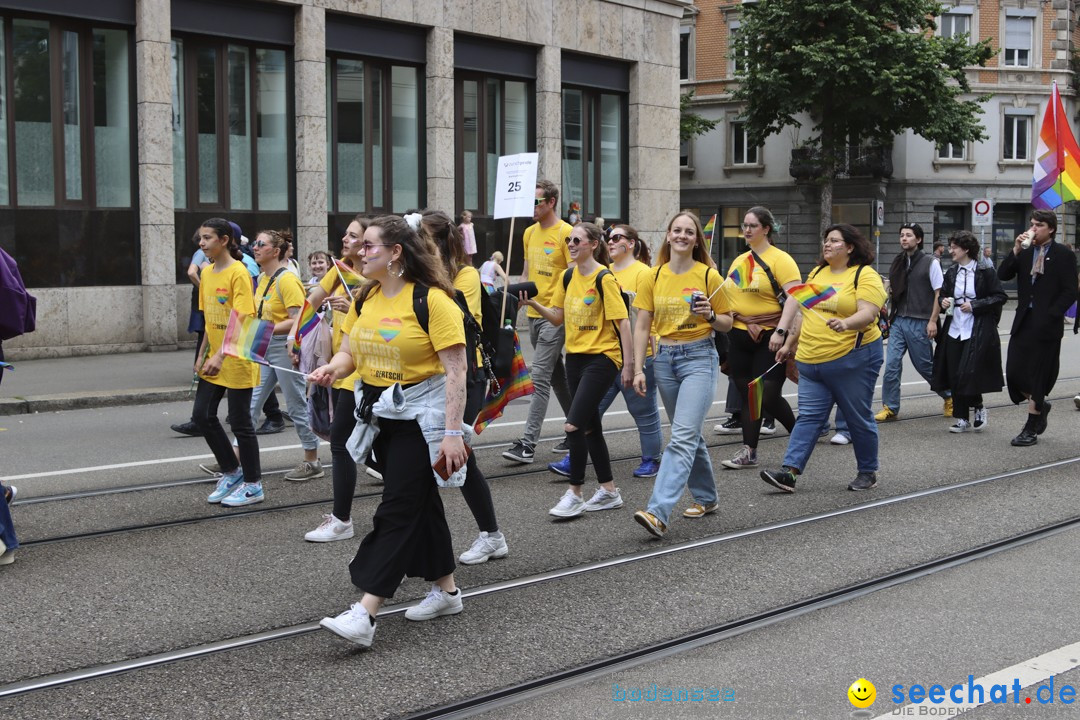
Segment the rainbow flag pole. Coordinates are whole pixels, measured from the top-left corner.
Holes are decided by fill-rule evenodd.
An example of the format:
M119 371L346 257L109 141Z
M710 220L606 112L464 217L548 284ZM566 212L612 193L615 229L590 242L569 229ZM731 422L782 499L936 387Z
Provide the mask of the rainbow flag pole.
M762 417L763 383L763 378L773 369L781 364L779 361L775 363L761 375L748 383L748 401L751 422L755 422Z
M703 238L707 254L711 254L711 246L715 231L715 224L718 216L714 214L703 228Z
M265 357L268 348L273 336L273 323L242 314L232 310L223 338L222 349L223 354L279 370L307 377L307 373L269 363Z
M817 286L808 283L794 286L788 291L788 295L794 297L806 309L816 314L824 320L829 320L824 315L813 309L814 306L836 294L836 288L830 285L819 290Z
M1080 149L1070 126L1055 82L1052 87L1051 99L1046 108L1040 131L1033 172L1031 203L1036 208L1054 210L1067 201L1080 199Z
M309 303L305 298L292 334L292 346L294 354L299 354L301 350L301 344L304 337L317 327L321 317Z
M345 277L347 277L353 281L353 285L358 286L361 284L361 280L350 267L346 265L337 258L333 258L334 267L338 275L339 279L344 286L347 293L351 294L352 287Z

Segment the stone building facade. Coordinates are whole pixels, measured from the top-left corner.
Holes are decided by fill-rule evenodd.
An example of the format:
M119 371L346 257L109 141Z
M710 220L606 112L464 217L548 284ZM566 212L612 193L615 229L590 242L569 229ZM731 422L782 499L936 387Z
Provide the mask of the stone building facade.
M571 201L581 203L583 216L630 222L655 238L679 203L678 109L679 27L687 0L97 0L0 0L0 129L0 244L16 258L38 303L38 332L4 344L9 359L172 348L192 338L186 331L192 289L184 273L194 248L191 238L203 218L222 216L238 222L252 238L258 229L292 227L301 259L314 249L334 249L353 214L395 212L424 207L474 212L481 260L508 241L509 221L492 221L495 158L504 153L539 152L539 174L560 184L564 216ZM518 219L514 232L520 257L520 236L529 219Z

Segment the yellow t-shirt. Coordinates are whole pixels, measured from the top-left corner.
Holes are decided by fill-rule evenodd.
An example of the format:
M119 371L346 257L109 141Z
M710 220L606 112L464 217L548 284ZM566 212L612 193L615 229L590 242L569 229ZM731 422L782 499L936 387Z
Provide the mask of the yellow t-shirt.
M731 310L728 300L723 291L716 292L722 281L719 271L697 261L691 269L681 274L674 274L667 263L643 276L633 306L652 313L652 329L659 337L683 341L698 340L709 336L713 331L706 319L693 312L690 305L692 293L697 291L710 298L710 304L716 314L727 313Z
M613 323L629 317L622 297L620 287L613 273L608 273L602 278L603 302L599 302L599 295L596 285L597 275L606 268L600 267L590 275L584 276L578 271L573 271L569 284L564 291L561 275L554 291L551 307L563 308L567 354L606 354L621 370L623 359L619 340Z
M632 264L621 270L611 269L623 290L631 294L631 304L636 296L639 286L645 277L652 272L652 268L640 261L635 260ZM630 319L632 327L636 327L636 309L633 305ZM646 348L646 357L653 356L653 343L649 343Z
M455 289L459 290L464 294L468 309L478 324L482 325L481 295L483 291L478 270L472 266L463 266L459 271L453 282Z
M302 283L296 275L286 269L274 279L274 284L270 286L270 277L264 274L260 275L258 287L256 288L254 301L259 319L271 321L276 324L288 319L288 308L300 308L303 304L305 295Z
M528 280L536 284L538 293L535 299L541 306L552 307L551 299L557 285L561 284L562 275L569 265L570 257L566 240L571 234L572 226L560 220L557 224L546 230L541 228L539 223L535 223L525 230L523 241L525 258L528 263ZM533 307L528 307L526 316L534 318L542 317Z
M429 332L425 334L418 321L413 308L413 283L407 283L393 299L384 295L380 287L373 289L366 298L359 317L354 304L347 316L343 328L349 337L351 350L359 377L369 385L387 387L397 382L408 386L445 372L437 353L443 349L465 343L462 313L454 301L441 290L431 289L428 294Z
M349 313L332 310L332 350L334 354L341 350L344 336L344 322ZM329 296L346 296L346 290L335 271L331 268L319 283L319 287ZM355 381L359 379L359 374L355 372L347 377L333 383L333 388L338 389L353 390L355 386ZM348 345L344 348L348 351Z
M243 315L255 316L255 307L253 299L251 275L241 261L235 261L223 269L217 270L214 264L203 268L200 274L199 308L204 313L209 353L210 357L219 352L232 309ZM253 388L260 383L260 368L255 363L225 355L219 374L209 377L200 372L200 377L210 383L233 389Z
M781 312L781 308L776 299L776 295L767 275L756 262L748 288L741 289L729 280L724 286L723 292L727 293L733 311L744 316L766 315ZM799 268L789 254L771 245L759 256L768 266L781 289L789 282L798 282L802 279ZM751 254L749 250L733 260L728 272L729 277L736 267L740 267ZM732 327L747 330L746 324L736 319ZM775 323L762 326L768 328L775 327Z
M857 311L857 300L864 300L879 308L885 303L887 296L880 275L871 267L865 265L859 276L858 287L856 291L854 280L858 266L850 267L835 275L827 265L809 276L807 282L822 290L830 285L836 289L836 294L814 305L812 311L802 307L802 325L796 357L797 361L812 364L817 364L837 359L854 349L857 339L861 345L878 340L881 336L875 317L867 327L859 331L836 332L826 325L826 320L834 317L847 318Z

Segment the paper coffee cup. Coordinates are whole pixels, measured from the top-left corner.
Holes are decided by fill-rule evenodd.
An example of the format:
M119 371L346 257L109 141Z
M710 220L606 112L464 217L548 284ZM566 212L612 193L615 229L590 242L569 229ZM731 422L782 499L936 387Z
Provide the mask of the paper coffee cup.
M1032 237L1030 232L1025 232L1022 239L1021 244L1022 249L1027 249L1031 246L1032 242Z

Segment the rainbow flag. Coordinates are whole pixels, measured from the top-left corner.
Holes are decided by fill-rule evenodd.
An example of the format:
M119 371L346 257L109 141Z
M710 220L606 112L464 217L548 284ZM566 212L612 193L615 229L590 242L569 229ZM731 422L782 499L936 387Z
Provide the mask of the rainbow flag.
M362 278L351 268L339 259L335 258L334 263L338 273L339 280L346 286L346 290L351 292L352 289L360 286L363 282Z
M226 355L261 364L268 364L265 356L272 338L274 322L259 320L251 316L239 314L236 310L232 310L223 338L222 351Z
M735 285L741 289L745 289L749 287L752 278L755 265L752 254L747 253L741 262L730 272L729 277Z
M1067 201L1080 199L1080 149L1071 129L1055 81L1050 100L1046 108L1040 132L1033 173L1031 203L1036 208L1054 210Z
M494 383L490 386L483 406L479 412L473 427L476 433L481 433L488 424L502 416L504 408L510 401L534 393L534 388L529 369L525 362L520 346L519 340L515 331L514 340L514 355L511 368L511 376Z
M711 244L712 244L717 216L714 214L703 228L703 237L707 253L711 253Z
M764 374L748 383L748 401L751 422L755 422L762 417L763 383Z
M295 354L300 354L302 338L315 329L322 318L308 302L307 299L305 299L299 315L294 333L293 350Z
M809 283L796 286L787 291L788 295L795 297L805 308L812 309L814 306L836 294L835 287L830 285L820 289L815 285Z
M5 369L13 371L14 370L14 366L8 363L0 361L0 369Z

